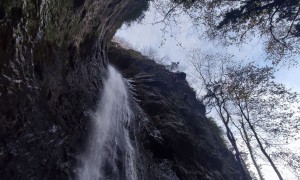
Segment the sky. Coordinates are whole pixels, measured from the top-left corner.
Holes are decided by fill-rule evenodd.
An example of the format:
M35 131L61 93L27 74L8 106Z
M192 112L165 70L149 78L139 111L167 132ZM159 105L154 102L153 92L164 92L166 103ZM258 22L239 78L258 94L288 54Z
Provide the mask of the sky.
M191 74L193 70L186 58L186 54L193 48L198 48L206 52L215 52L228 53L234 55L237 60L250 61L254 61L260 64L270 64L270 61L265 61L266 55L261 41L255 39L239 47L233 45L225 48L217 43L207 39L199 37L199 33L193 28L191 28L192 24L184 15L180 20L183 25L172 28L172 33L168 32L165 35L161 30L164 24L156 24L161 18L154 8L150 6L150 10L146 14L144 20L140 23L134 23L128 27L125 23L116 34L116 37L120 37L126 41L137 50L141 50L146 47L154 48L161 57L168 56L170 61L177 62L179 61L181 66L186 68L187 74ZM300 65L296 65L291 67L284 66L275 74L276 78L276 81L284 84L288 87L300 93ZM300 56L295 58L300 62ZM172 62L165 62L169 64Z
M234 55L233 59L236 61L243 60L242 62L253 61L261 65L271 64L271 62L266 60L266 55L261 41L255 38L246 44L238 47L233 45L226 47L219 45L217 41L214 42L198 35L199 29L192 28L192 24L187 17L183 16L179 19L181 26L177 26L170 29L165 33L161 30L164 26L160 23L155 23L162 19L162 18L151 5L149 10L146 12L145 17L142 22L137 23L133 23L129 26L125 24L118 30L115 36L116 37L126 41L135 50L141 51L145 48L151 48L155 49L160 57L168 56L169 58L163 63L167 64L171 64L171 62L180 62L180 67L186 73L192 87L197 88L198 86L194 78L195 71L186 57L187 53L192 49L197 48L204 52L215 53L226 53ZM291 67L284 66L279 69L281 70L275 73L275 78L276 82L282 83L293 90L300 93L300 65L296 65ZM263 170L265 171L265 179L276 180L276 176L268 166L265 166ZM295 58L300 62L300 56ZM300 150L300 147L295 146Z

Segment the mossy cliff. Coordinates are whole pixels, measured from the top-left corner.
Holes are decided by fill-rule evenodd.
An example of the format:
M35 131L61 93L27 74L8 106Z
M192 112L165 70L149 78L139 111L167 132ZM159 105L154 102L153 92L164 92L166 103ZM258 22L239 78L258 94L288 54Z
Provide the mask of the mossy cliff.
M102 80L106 75L108 61L107 52L107 44L124 20L132 20L141 10L133 8L141 6L141 2L132 0L1 0L0 5L0 123L0 173L1 179L74 179L78 155L84 148L85 142L89 128L90 112L95 110L96 104L103 87ZM137 137L132 139L140 150L140 171L139 176L143 179L170 179L174 178L191 179L204 178L209 179L240 179L239 174L232 156L218 139L217 135L210 132L208 123L204 117L204 107L194 99L190 101L191 105L186 105L181 99L181 90L187 92L194 97L187 84L165 97L165 90L172 91L171 84L156 81L145 83L141 81L136 89L141 103L135 104L137 117L139 113L150 116L148 122L140 126L138 122L144 118L137 118L132 133ZM137 57L136 66L132 67L128 75L123 68L125 76L131 78L140 73L162 68L149 61L151 68L147 64L147 60L140 64ZM122 63L126 60L127 56L116 56L122 49L110 49L111 58ZM155 132L160 132L161 141L157 141ZM164 70L162 76L168 77L168 73ZM153 93L146 93L147 89ZM140 105L143 110L139 110Z

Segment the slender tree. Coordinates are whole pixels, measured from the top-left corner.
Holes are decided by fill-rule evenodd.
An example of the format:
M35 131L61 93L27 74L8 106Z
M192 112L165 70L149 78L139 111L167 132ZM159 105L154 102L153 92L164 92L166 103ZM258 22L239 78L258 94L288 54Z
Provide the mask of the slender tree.
M258 174L260 180L264 180L263 173L262 174L261 169L257 161L254 153L255 153L251 144L251 138L249 136L248 130L245 123L243 119L243 117L242 117L238 120L239 124L240 125L236 125L233 121L234 126L237 128L240 133L240 135L246 145L249 152L250 157L253 164Z
M298 94L293 93L282 85L273 81L274 77L274 69L269 67L257 67L252 63L245 65L230 65L226 59L219 56L207 55L203 56L199 55L193 58L198 60L193 63L206 91L206 95L203 98L203 102L208 106L216 109L218 114L224 125L227 132L234 132L230 125L234 125L240 132L241 138L243 139L255 167L260 178L263 179L263 176L256 161L255 151L250 142L254 141L263 156L274 170L279 179L284 179L275 162L273 156L282 157L277 149L279 143L286 144L287 140L295 139L299 130L299 111L296 107L298 100ZM237 133L232 133L232 136L237 136ZM232 138L227 136L230 142L233 144L229 138ZM213 72L217 69L217 73Z

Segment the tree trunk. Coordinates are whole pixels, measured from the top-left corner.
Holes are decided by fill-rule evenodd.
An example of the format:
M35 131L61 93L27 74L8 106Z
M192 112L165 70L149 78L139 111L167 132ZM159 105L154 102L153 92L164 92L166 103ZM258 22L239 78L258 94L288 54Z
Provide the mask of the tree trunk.
M250 128L253 133L255 138L259 145L261 151L268 160L275 172L280 180L284 180L283 179L280 172L279 171L273 161L264 148L258 136L258 135L255 130L249 119L245 114L242 108L240 107L242 106L239 106L240 110L241 111L243 116L247 122Z
M243 139L246 144L247 147L250 154L251 159L253 163L253 164L255 167L259 176L260 180L264 180L263 176L258 164L257 163L255 158L254 155L252 147L250 143L250 140L244 125L242 122L241 125L243 132L241 130L240 132L242 136L243 137L243 133L245 138L243 138Z
M227 137L234 149L236 153L235 155L236 159L239 164L242 174L245 180L248 180L249 178L249 174L245 167L245 164L240 154L240 152L237 146L235 138L233 134L228 125L229 120L230 116L228 112L224 106L222 107L222 106L217 97L215 97L217 101L217 103L219 110L219 115L221 118L224 125L226 129L226 133ZM222 113L222 108L225 110L227 116L227 120Z

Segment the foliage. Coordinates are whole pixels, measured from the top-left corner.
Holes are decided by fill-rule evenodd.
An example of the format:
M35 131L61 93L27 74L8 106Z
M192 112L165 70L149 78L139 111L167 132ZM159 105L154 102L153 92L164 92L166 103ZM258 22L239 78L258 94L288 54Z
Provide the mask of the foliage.
M218 142L221 144L225 145L226 144L224 140L223 133L223 131L221 127L217 125L214 119L215 118L210 117L206 118L208 119L208 122L211 129L212 127L213 133L214 131L217 135L216 137Z
M160 13L165 17L162 20L157 22L162 22L167 25L171 25L170 21L173 21L175 25L177 22L175 18L185 14L191 19L195 26L205 25L206 33L205 33L209 38L214 39L226 45L239 43L243 43L254 38L260 38L265 44L265 49L274 64L278 64L284 57L289 57L291 60L295 55L299 55L300 51L300 0L248 0L244 1L236 0L210 0L206 1L202 0L173 0L168 3L162 2L158 0L156 7Z
M207 9L207 17L211 17L209 24L214 30L209 33L218 38L225 37L227 42L231 42L244 41L244 39L248 34L253 35L259 33L259 37L265 38L266 46L266 50L273 58L276 65L284 56L288 56L294 54L299 54L300 50L299 48L300 32L300 0L253 0L241 1L237 0L227 1L216 0L218 1L211 1L207 6L212 8ZM224 9L224 11L220 11L219 9Z
M159 55L159 53L154 48L150 47L145 47L139 52L145 56L150 59L153 60L157 63L161 65L165 66L165 68L172 72L182 72L186 69L184 68L186 67L179 65L179 62L171 62L170 64L166 64L171 61L169 57L167 56L163 56ZM140 51L138 50L136 49L136 51Z
M297 135L299 122L294 118L298 118L297 114L297 110L295 105L298 101L298 94L289 90L282 84L277 83L273 81L274 77L273 75L274 71L273 68L267 67L259 68L252 64L249 64L245 66L238 66L228 67L226 76L228 77L226 84L224 87L224 91L229 94L239 108L239 111L247 116L247 118L255 120L255 126L263 132L268 132L272 138L271 140L282 141L286 141L296 135Z
M201 58L199 59L194 59L193 64L197 71L207 93L203 97L203 101L208 107L215 110L226 128L228 138L234 147L236 143L237 136L242 139L255 166L262 179L263 179L259 164L256 160L258 156L262 156L273 168L281 180L282 176L277 167L274 161L287 166L294 171L295 175L299 176L296 169L300 165L298 161L292 161L293 157L288 155L288 145L299 140L298 133L300 129L299 114L299 95L286 88L281 84L274 82L274 68L268 67L259 67L252 63L244 65L234 65L225 60L228 58L213 55L195 56L194 54L193 58ZM242 147L235 147L237 152ZM219 66L215 66L216 62L219 62ZM235 131L240 133L231 133ZM294 163L286 163L291 161ZM244 157L240 156L241 160Z
M171 64L166 66L167 68L168 69L173 72L178 71L179 67L179 62L171 62Z
M124 19L127 24L129 25L134 22L136 21L140 21L139 22L144 18L144 14L149 7L150 0L140 0L138 1L134 1L133 6L127 13Z
M154 61L162 63L162 59L159 55L157 51L158 50L153 49L155 48L149 47L144 47L141 51L142 54L152 60L156 60Z

